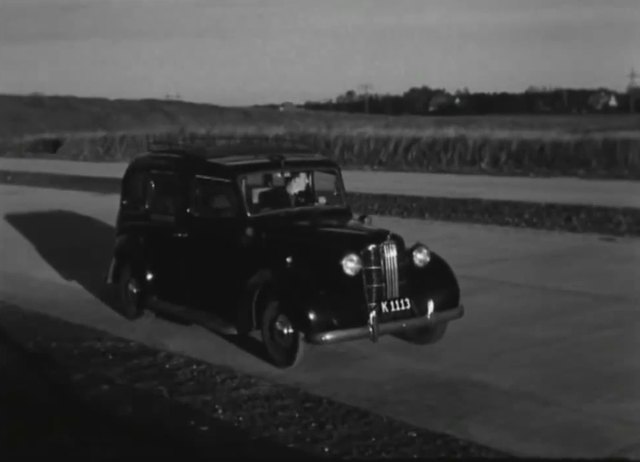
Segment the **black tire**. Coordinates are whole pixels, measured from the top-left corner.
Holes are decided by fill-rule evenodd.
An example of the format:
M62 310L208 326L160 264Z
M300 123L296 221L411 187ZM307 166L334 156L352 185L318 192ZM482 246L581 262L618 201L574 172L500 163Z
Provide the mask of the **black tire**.
M259 320L260 313L257 311L267 296L267 291L271 278L268 271L263 270L256 273L246 284L242 292L237 315L236 324L239 338L249 338L253 332L261 329L260 318Z
M120 303L120 311L123 316L131 321L139 318L143 315L144 309L144 288L142 282L135 275L130 265L125 265L121 271L118 284Z
M444 322L445 323L440 323L433 326L428 326L410 330L397 335L400 338L408 342L419 345L427 345L436 343L442 339L447 329L448 323Z
M296 366L301 360L304 354L304 342L301 332L295 330L289 318L283 311L279 302L275 300L271 300L267 304L261 318L261 326L262 338L268 359L277 367L282 368L291 368Z

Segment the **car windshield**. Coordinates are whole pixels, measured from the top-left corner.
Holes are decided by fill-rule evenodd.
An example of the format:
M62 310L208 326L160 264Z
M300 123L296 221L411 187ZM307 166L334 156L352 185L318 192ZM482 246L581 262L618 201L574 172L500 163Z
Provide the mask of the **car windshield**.
M345 205L343 193L337 172L332 170L284 169L285 170L252 172L241 178L241 185L249 213L253 215L275 211L302 208L327 207L341 207Z

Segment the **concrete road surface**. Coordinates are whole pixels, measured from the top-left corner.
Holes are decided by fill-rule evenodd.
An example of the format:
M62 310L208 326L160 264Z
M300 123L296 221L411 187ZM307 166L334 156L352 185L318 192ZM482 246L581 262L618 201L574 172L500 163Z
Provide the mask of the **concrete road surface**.
M539 178L417 173L405 172L355 171L347 170L343 172L347 190L351 192L459 198L471 198L558 203L640 208L640 182L621 180L593 180L574 178ZM57 160L0 158L0 170L14 170L116 177L121 178L127 163L97 163Z
M366 340L330 346L310 347L301 367L288 371L276 370L256 357L201 327L179 325L160 318L147 317L132 323L115 314L102 296L101 284L113 240L113 225L116 213L116 196L2 185L0 207L3 219L0 225L0 299L129 338L284 383L296 385L312 392L437 431L442 431L519 455L550 457L593 457L640 456L640 239L603 240L599 236L556 233L485 226L375 217L374 223L399 231L411 242L420 238L450 261L460 277L466 317L452 324L442 342L430 347L411 346L393 337L384 337L375 345Z

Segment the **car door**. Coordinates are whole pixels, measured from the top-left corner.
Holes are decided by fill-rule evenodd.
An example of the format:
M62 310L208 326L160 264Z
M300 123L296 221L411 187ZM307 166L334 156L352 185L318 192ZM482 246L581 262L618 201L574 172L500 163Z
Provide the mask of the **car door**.
M154 294L163 300L181 305L186 302L185 271L186 226L184 217L186 201L186 182L178 173L165 171L151 171L148 176L145 207L147 216L148 228L146 234L145 259L151 269L153 276L152 285Z
M229 180L204 176L196 176L192 179L189 189L189 204L187 213L189 240L188 260L189 298L192 306L216 313L224 318L233 319L233 312L235 308L233 301L241 280L239 276L245 257L241 246L242 226L239 192L236 185Z

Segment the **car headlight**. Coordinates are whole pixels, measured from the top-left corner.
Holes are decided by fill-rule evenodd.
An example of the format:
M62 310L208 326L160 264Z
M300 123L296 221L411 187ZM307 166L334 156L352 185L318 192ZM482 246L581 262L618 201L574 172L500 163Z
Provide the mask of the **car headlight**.
M413 250L412 255L414 264L418 267L422 268L426 266L429 262L431 258L431 255L429 250L426 246L422 245L417 245Z
M354 253L350 253L343 257L341 263L343 270L347 275L352 276L357 275L361 271L362 267L362 263L360 257Z

